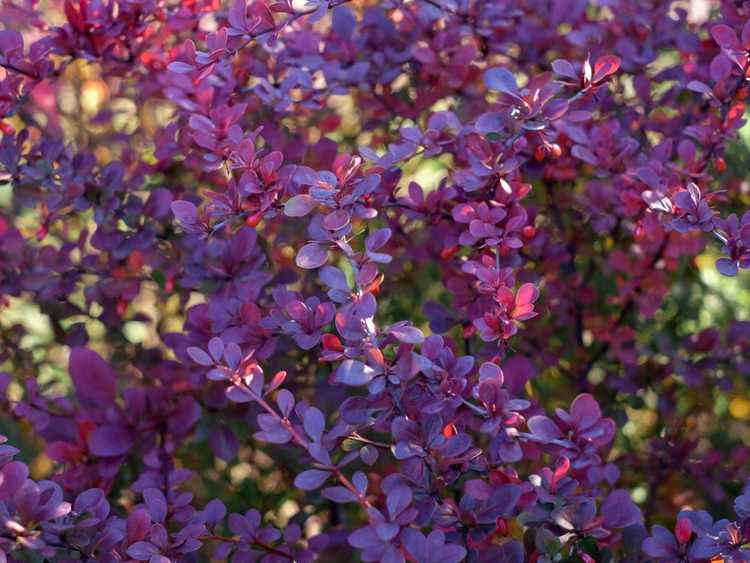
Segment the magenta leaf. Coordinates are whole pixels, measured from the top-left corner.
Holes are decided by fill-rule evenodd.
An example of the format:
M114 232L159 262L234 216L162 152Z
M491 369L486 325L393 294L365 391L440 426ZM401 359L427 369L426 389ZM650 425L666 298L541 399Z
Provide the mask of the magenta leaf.
M723 24L712 26L711 31L711 35L718 45L724 49L740 49L740 44L737 35L733 29L728 26Z

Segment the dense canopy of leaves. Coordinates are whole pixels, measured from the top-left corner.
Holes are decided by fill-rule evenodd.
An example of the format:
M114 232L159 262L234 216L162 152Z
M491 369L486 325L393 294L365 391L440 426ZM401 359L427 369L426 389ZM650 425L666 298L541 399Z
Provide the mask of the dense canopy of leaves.
M384 563L682 561L750 561L750 397L750 302L739 288L750 265L750 199L740 144L750 72L750 2L643 0L68 0L5 0L0 6L0 379L0 517L0 561L183 562L380 561Z

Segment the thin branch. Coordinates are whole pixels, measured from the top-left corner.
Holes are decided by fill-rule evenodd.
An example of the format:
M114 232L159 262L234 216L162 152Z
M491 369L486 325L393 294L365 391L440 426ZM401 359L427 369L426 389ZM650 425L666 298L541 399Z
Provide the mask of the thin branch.
M12 72L23 75L27 77L35 80L39 80L39 76L38 76L16 66L9 63L4 63L0 62L0 67Z
M291 555L263 542L256 540L249 542L243 542L239 537L231 537L216 535L209 535L211 534L198 537L199 541L212 541L228 543L241 544L246 543L254 547L260 548L270 554L276 555L294 561L293 555Z

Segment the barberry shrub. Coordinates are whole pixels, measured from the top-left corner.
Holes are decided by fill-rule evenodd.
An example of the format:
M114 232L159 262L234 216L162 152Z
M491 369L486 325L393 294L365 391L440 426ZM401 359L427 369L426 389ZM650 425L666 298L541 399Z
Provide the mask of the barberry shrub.
M0 10L0 412L0 561L282 562L287 561L475 562L750 561L750 397L750 326L749 315L750 222L746 150L740 139L750 74L750 2L642 0L81 0L4 0Z

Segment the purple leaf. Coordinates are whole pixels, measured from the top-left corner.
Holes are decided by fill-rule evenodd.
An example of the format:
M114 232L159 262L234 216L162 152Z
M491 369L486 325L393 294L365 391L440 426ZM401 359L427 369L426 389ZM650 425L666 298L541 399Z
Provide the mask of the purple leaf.
M590 394L581 394L575 398L571 406L570 414L573 422L578 430L584 430L589 428L601 419L602 414L599 406L595 399Z
M548 441L555 439L561 436L561 432L555 423L546 416L539 415L531 417L528 421L528 426L533 435L543 440Z
M333 10L332 17L332 26L337 35L343 38L349 38L352 34L356 25L356 19L350 10L342 5Z
M318 489L332 474L328 471L312 469L311 470L307 470L297 475L294 482L295 487L307 491Z
M233 431L226 426L222 425L213 429L210 433L208 439L208 443L211 450L216 456L225 461L229 461L233 459L239 450L239 441Z
M324 265L328 259L328 253L326 248L317 243L308 243L299 250L296 259L296 263L300 268L307 269L315 269Z
M23 55L23 49L24 43L22 34L18 31L11 29L0 30L0 53L9 60L12 56L19 56Z
M19 461L11 461L0 469L0 501L11 498L25 482L28 476L29 471L27 465Z
M359 451L360 457L364 463L371 466L378 461L379 454L378 450L376 447L369 445L364 445Z
M406 485L399 485L389 492L386 501L387 508L391 519L396 519L400 513L408 507L412 499L412 492Z
M116 377L114 372L108 364L95 352L85 348L74 348L71 352L69 360L69 369L76 391L81 398L96 403L112 403L115 397L116 387Z
M320 274L321 281L330 288L348 292L349 288L346 276L339 268L331 266L326 266L321 269Z
M599 166L599 160L592 150L588 148L581 145L574 145L571 150L571 155L593 166Z
M367 527L361 528L349 535L348 542L355 548L365 549L380 545L382 541L375 532L374 528L368 525Z
M710 66L710 77L716 82L722 82L726 80L730 77L732 70L732 61L727 56L721 53L712 59Z
M505 126L505 119L502 113L496 112L490 112L479 115L475 123L475 128L477 132L484 134L499 132L503 130Z
M343 228L349 224L351 218L349 213L342 209L333 211L324 217L322 224L325 228L331 231L337 231Z
M330 455L327 449L319 442L313 442L308 445L308 451L315 461L327 467L331 465L331 460Z
M317 203L309 194L300 194L292 197L288 200L284 207L284 214L290 217L302 217L308 214L316 207Z
M183 74L191 72L196 70L195 66L191 64L179 61L174 61L169 64L167 68L171 71L176 73Z
M564 59L557 59L551 63L552 68L554 72L560 75L573 80L576 81L578 80L578 76L572 64L568 61Z
M231 8L227 13L227 18L230 26L240 34L243 34L249 31L248 26L246 0L235 0Z
M202 366L209 367L214 365L214 361L206 352L199 348L190 346L186 350L187 353L193 361Z
M170 207L175 218L185 231L193 233L201 231L200 224L198 217L198 211L193 203L183 200L176 200L171 203Z
M468 204L458 204L452 209L451 213L454 220L460 223L469 223L476 218L476 212L473 206Z
M310 407L305 412L303 418L303 423L305 430L312 440L316 442L319 442L325 428L325 420L321 411L314 407Z
M504 375L502 369L497 364L490 362L485 362L479 367L480 382L487 381L494 381L501 385L504 383Z
M159 523L163 523L167 514L168 508L166 499L162 491L156 488L146 488L143 492L143 497L151 517L152 521Z
M665 528L656 524L652 530L652 536L645 539L642 545L642 549L645 554L651 557L660 558L672 558L669 560L676 560L679 555L679 550L677 542L672 534Z
M130 545L127 549L127 554L134 559L140 561L148 561L154 555L158 555L160 552L159 548L147 541L139 541Z
M696 80L692 80L687 83L686 88L689 90L703 94L713 95L713 91L710 86L702 82Z
M338 486L334 487L330 487L326 488L321 491L322 496L337 503L355 502L357 498L353 493L344 487Z
M392 232L390 228L381 228L369 235L365 241L365 248L369 251L374 251L379 249L387 243L391 236Z
M222 358L224 350L224 344L221 338L217 337L214 337L209 340L208 347L209 352L211 356L216 363L220 362Z
M278 392L276 400L280 410L283 416L287 418L292 411L294 407L295 401L292 393L285 389L283 389Z
M255 400L255 396L251 392L251 391L244 386L239 386L235 385L235 386L228 387L225 393L227 397L233 402L242 403L251 402Z
M227 344L224 350L224 359L227 365L231 368L236 370L242 360L242 352L240 348L236 343L232 342L232 343Z
M603 503L601 508L601 512L604 519L604 525L609 528L624 528L637 523L641 521L641 512L632 500L629 493L624 490L614 490Z
M485 84L489 89L503 93L510 93L515 94L518 90L517 82L514 75L508 69L495 67L490 69L485 72L484 77Z
M370 382L374 376L374 370L361 362L356 360L347 359L341 363L334 374L333 381L335 382L353 386L363 385Z
M213 499L207 503L202 513L205 523L210 526L213 526L222 522L226 515L227 510L225 505L220 499Z
M716 267L718 271L724 275L732 277L738 275L739 269L736 261L726 258L721 258L716 261Z
M425 338L421 330L406 323L408 322L406 321L387 327L386 332L392 335L401 342L412 344L418 344L423 342Z
M116 457L127 454L130 450L133 444L133 439L131 434L124 426L115 423L105 425L93 431L88 437L88 443L89 449L93 455L101 457Z

